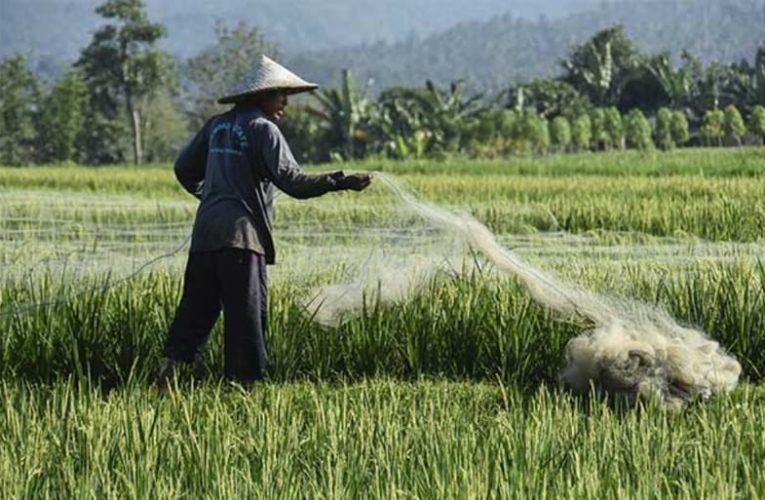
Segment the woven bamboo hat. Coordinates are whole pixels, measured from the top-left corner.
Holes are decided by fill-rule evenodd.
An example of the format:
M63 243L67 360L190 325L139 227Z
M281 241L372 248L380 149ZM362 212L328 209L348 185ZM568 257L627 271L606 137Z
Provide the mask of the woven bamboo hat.
M314 90L319 86L306 81L268 57L263 55L259 63L226 95L218 99L218 103L222 104L235 103L245 97L261 92L273 90L282 90L289 94L294 94Z

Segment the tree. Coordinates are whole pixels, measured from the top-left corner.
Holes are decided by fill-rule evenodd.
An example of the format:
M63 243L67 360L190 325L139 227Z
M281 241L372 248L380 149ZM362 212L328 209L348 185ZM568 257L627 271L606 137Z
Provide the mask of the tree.
M322 123L315 116L307 111L305 105L290 105L287 113L278 126L287 138L292 151L299 162L304 163L312 163L325 162L330 159L328 145L325 139L326 131L322 129Z
M472 156L493 158L506 155L512 152L518 126L518 114L514 110L495 106L491 106L482 111L468 126L465 133L467 137L467 151Z
M688 142L690 138L689 125L684 112L678 110L672 111L671 126L671 130L672 138L676 145L681 146Z
M393 87L382 92L378 100L376 117L373 121L373 136L377 145L377 149L394 158L403 159L412 157L419 158L425 154L426 145L425 140L429 141L433 133L424 123L427 118L419 107L411 101L410 96L414 90L402 87Z
M535 109L539 115L547 119L557 116L573 117L586 112L591 106L587 99L580 94L571 84L560 80L540 79L517 85L509 90L509 107L517 108L521 111L526 108Z
M711 145L712 140L716 140L718 146L722 146L722 139L724 134L725 120L725 115L723 111L718 109L713 109L706 112L703 119L703 123L700 132L701 136L705 138L708 146Z
M585 96L596 106L605 106L616 105L620 100L621 93L634 71L639 65L639 55L631 41L625 34L622 26L615 26L599 32L587 42L573 48L568 58L563 61L562 65L566 72L564 79Z
M621 110L627 111L634 109L640 109L645 115L655 115L658 109L669 104L668 99L660 85L656 80L641 57L640 61L632 71L629 78L625 83L622 89L617 106Z
M740 106L743 111L750 112L753 107L759 105L765 105L765 42L763 42L757 50L753 66L745 60L738 64L731 65L725 72L724 87L721 92L726 98Z
M724 109L724 131L726 136L734 141L737 145L741 145L743 136L745 135L747 131L745 123L740 113L736 107L731 104Z
M216 101L242 80L252 68L254 63L264 54L278 61L280 56L277 46L268 41L257 27L251 27L242 21L231 30L223 21L217 20L215 26L216 41L213 46L187 61L183 68L187 83L186 91L190 105L187 110L192 128L196 130L202 127L209 118L223 109Z
M359 93L356 89L349 70L345 69L342 74L342 82L340 88L325 88L314 94L319 106L310 106L305 109L321 119L324 124L328 140L334 152L340 154L344 160L350 160L359 156L361 152L360 148L368 137L363 127L369 117L373 103L366 97L367 89Z
M760 105L765 105L765 40L759 47L755 57L753 89L754 91L754 100Z
M715 110L719 108L721 99L722 89L725 84L726 76L725 78L726 71L723 66L715 62L708 66L701 76L697 84L697 88L692 100L692 107L695 113L702 121L708 110Z
M379 117L376 124L381 136L394 137L397 144L394 149L400 150L402 144L414 140L417 144L409 144L406 149L410 150L419 150L423 145L429 154L437 154L460 151L468 147L477 121L491 107L481 105L482 94L465 97L463 82L454 82L446 89L441 88L428 80L424 88L396 87L384 91L379 98Z
M521 128L520 133L523 140L526 140L532 151L543 155L549 147L550 143L550 134L547 120L533 110L526 110L522 116L519 124Z
M659 109L656 116L656 122L655 141L659 148L663 150L667 150L674 149L675 143L672 132L672 126L673 114L671 110L665 107Z
M29 67L25 57L18 54L5 59L0 65L0 164L9 165L21 165L30 163L34 160L35 128L35 119L40 96L39 83Z
M752 113L750 119L750 129L752 133L758 136L763 143L765 143L765 107L760 105L753 107Z
M424 114L427 125L432 129L438 131L442 142L441 149L448 151L459 151L463 149L470 131L477 120L491 105L487 106L480 105L484 94L465 95L465 85L463 81L452 82L447 88L441 88L429 79L426 83L425 92L413 94Z
M87 111L87 100L88 88L77 70L68 73L59 81L55 85L43 101L42 111L39 115L38 122L38 161L43 162L62 162L71 161L77 159L76 148L77 140L82 131Z
M590 116L592 136L592 149L597 151L605 147L609 140L606 130L606 116L603 108L595 108L590 112Z
M572 125L572 142L577 151L589 149L592 137L591 121L588 115L584 114L575 119Z
M625 133L628 146L641 150L649 150L655 147L652 138L652 134L651 125L641 110L637 109L633 109L627 114L625 122Z
M97 112L103 114L106 119L117 119L120 109L124 109L132 135L133 159L136 164L142 163L144 154L142 129L144 109L148 101L168 82L174 69L169 56L156 48L156 44L165 34L165 28L160 24L149 22L143 0L106 0L95 10L102 17L113 22L102 27L94 33L91 43L83 49L77 64L82 70L91 94L91 103Z
M623 149L625 148L625 137L624 126L621 114L617 108L612 106L604 110L605 118L605 129L608 140L605 148L609 149L612 147Z
M547 152L550 146L550 142L549 123L544 117L540 117L539 130L539 134L536 138L535 144L537 149L537 153L543 154Z
M557 116L552 122L550 126L550 133L551 143L560 151L566 151L569 146L570 146L572 138L570 123L564 116Z
M145 161L150 162L168 162L174 160L188 138L188 124L185 116L170 90L164 90L155 94L148 104L144 122L145 140Z
M94 96L89 92L86 108L85 120L86 126L82 127L75 146L77 153L76 161L83 164L96 165L123 163L129 161L133 147L130 129L124 113L117 112L113 115L104 114L94 103Z
M684 51L682 57L685 62L684 66L677 69L673 68L670 61L670 56L668 52L664 52L652 58L646 66L662 89L668 100L669 107L673 109L683 109L688 102L694 89L694 80L695 62L690 53Z

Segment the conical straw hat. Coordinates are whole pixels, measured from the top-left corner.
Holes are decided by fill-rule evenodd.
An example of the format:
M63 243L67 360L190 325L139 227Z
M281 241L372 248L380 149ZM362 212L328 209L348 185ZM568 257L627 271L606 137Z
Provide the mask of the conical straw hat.
M260 92L271 90L282 90L290 94L304 92L316 89L318 85L306 81L263 54L260 62L225 96L217 100L221 104L234 103L247 96Z

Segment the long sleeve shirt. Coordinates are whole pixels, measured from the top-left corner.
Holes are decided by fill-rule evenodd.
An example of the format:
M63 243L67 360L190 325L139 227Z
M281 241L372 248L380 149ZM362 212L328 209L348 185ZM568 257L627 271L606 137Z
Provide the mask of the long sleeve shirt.
M200 199L192 233L191 252L211 251L226 248L241 248L263 254L269 264L275 263L275 250L272 232L273 222L273 198L274 186L289 195L298 198L316 197L338 189L337 180L343 176L342 171L323 174L306 174L300 168L279 128L254 106L238 106L209 120L180 154L175 164L176 177L186 190Z

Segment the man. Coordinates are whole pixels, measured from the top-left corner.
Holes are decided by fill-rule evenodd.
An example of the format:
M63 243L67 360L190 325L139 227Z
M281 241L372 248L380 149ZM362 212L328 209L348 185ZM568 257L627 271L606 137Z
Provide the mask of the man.
M318 86L304 80L264 55L260 62L235 89L217 102L234 104L233 109L211 118L180 154L175 165L176 177L186 190L201 200L196 216L185 274L182 299L168 334L164 350L165 358L157 380L160 391L165 392L176 363L191 363L204 347L222 308L224 316L224 361L226 377L245 384L261 379L265 375L266 353L267 303L266 265L275 263L275 252L272 234L273 191L274 187L296 198L308 198L339 190L363 190L371 183L371 176L367 174L344 175L342 171L311 175L304 173L295 160L286 141L275 122L283 117L288 95L313 90Z

